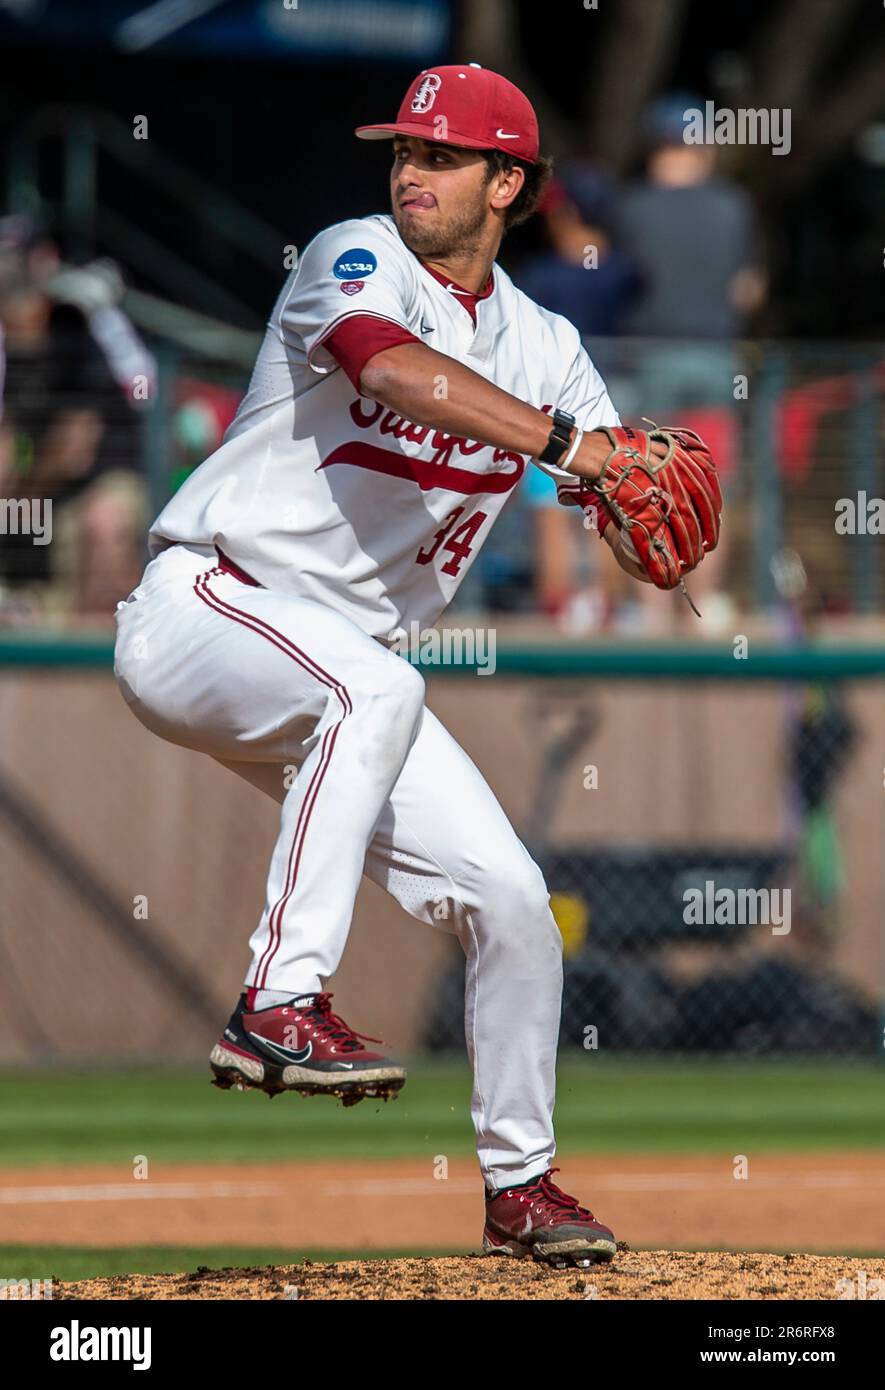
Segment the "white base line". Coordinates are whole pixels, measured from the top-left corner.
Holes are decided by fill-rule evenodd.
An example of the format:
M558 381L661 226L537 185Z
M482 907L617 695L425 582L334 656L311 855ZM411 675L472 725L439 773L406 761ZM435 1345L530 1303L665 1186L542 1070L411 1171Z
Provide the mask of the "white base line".
M827 1171L771 1174L746 1180L733 1179L726 1169L720 1176L707 1172L653 1173L614 1176L581 1174L580 1183L597 1192L667 1192L744 1190L757 1193L762 1190L861 1190L885 1187L885 1172ZM134 1179L125 1183L0 1187L0 1205L14 1205L142 1200L235 1199L258 1197L282 1198L292 1190L286 1182L252 1182L218 1181L158 1182ZM478 1194L481 1190L480 1178L439 1179L414 1177L319 1181L313 1192L317 1198L363 1197L367 1198Z
M158 1183L147 1180L132 1179L129 1183L114 1184L0 1188L0 1204L11 1205L53 1203L205 1198L209 1197L230 1198L278 1195L281 1190L279 1184L239 1184L232 1182L216 1182Z
M756 1179L751 1175L746 1181L734 1179L724 1163L722 1175L714 1175L709 1172L653 1173L614 1176L583 1174L567 1183L570 1191L580 1183L596 1192L633 1192L722 1191L742 1187L753 1191L783 1189L823 1190L828 1189L863 1189L885 1186L885 1169L881 1174L830 1171L771 1174ZM376 1178L353 1181L333 1180L318 1184L317 1195L335 1197L347 1195L373 1197L419 1195L425 1196L432 1192L475 1193L479 1186L477 1179Z

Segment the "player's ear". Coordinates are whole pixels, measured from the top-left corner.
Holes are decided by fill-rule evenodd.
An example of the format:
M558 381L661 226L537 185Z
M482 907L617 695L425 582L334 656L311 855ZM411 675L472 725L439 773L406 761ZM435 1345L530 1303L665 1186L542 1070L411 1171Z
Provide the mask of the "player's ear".
M490 206L500 211L506 209L517 197L525 182L525 171L515 164L509 171L502 171L494 176L492 180L493 189Z

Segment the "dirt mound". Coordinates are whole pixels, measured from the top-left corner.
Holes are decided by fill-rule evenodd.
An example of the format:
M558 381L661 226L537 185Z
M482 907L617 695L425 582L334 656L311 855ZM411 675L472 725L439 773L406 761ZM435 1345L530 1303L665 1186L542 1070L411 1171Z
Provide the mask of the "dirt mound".
M473 1255L459 1257L383 1259L316 1263L307 1260L290 1266L208 1270L172 1275L134 1275L58 1284L53 1294L57 1299L160 1300L298 1299L305 1300L537 1300L620 1299L639 1300L820 1299L885 1297L885 1260L797 1254L701 1253L620 1250L612 1264L558 1272L536 1263Z

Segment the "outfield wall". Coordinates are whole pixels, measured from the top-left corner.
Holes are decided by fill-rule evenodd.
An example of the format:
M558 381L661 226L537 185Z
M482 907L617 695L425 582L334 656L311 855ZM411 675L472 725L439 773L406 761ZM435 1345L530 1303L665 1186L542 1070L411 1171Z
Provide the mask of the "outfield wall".
M146 732L130 714L107 670L51 671L12 667L0 672L0 770L13 799L0 818L0 877L3 918L0 970L6 1006L0 1011L0 1059L200 1057L236 997L247 962L247 942L262 904L265 863L273 843L278 807L208 758L164 743ZM789 812L783 768L790 687L779 681L600 679L533 680L499 671L495 679L428 674L428 702L480 766L516 826L524 828L546 792L540 778L557 725L582 706L592 732L568 763L546 825L549 844L585 848L601 845L767 844L782 836ZM849 681L848 704L860 737L836 784L833 802L845 876L828 962L873 998L883 997L885 704L880 679ZM410 919L378 889L366 883L361 891L348 950L332 986L336 1007L358 1027L401 1049L419 1041L433 982L459 949L450 936ZM673 947L683 969L691 971L697 948ZM807 946L796 932L775 949L803 952ZM752 949L774 950L772 938L760 927ZM598 788L585 789L585 767L597 767Z

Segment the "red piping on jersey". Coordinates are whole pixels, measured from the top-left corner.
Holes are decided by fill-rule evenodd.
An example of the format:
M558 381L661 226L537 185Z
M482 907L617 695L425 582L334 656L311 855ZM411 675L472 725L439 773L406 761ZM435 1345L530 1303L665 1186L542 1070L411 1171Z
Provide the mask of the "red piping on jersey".
M361 313L357 311L339 319L313 347L311 354L322 344L346 374L356 390L360 392L360 379L362 371L368 360L377 353L404 343L422 343L422 339L411 332L402 324L372 312ZM465 289L424 262L420 262L422 268L443 286L450 294L469 313L475 328L477 323L476 304L490 295L495 287L492 271L483 290L479 295Z
M477 323L476 304L490 296L494 289L494 271L490 271L488 279L482 291L478 294L466 289L421 260L422 268L447 290L452 297L468 312L475 328Z
M341 314L328 325L307 353L307 360L308 366L315 371L320 370L315 367L313 359L320 348L324 348L342 324L353 318L368 319L376 319L383 323L393 323L395 322L384 315L368 309L358 309L354 308ZM319 371L323 375L327 373Z
M354 441L338 446L320 463L317 472L336 464L346 464L404 479L415 483L424 492L436 488L465 495L508 493L520 479L525 469L525 461L521 456L511 472L477 473L445 464L397 453L363 441Z
M360 380L362 371L369 359L378 353L399 345L422 341L400 324L372 315L355 315L345 319L325 341L325 347L348 377L357 392L361 391Z
M263 587L258 582L226 556L224 552L216 544L215 549L219 559L219 568L222 572L230 574L242 582L253 587Z
M313 677L331 689L341 704L342 712L338 720L327 728L322 740L320 756L300 809L289 854L284 890L269 914L269 940L256 968L255 987L265 988L269 966L280 944L283 913L294 891L308 825L323 781L330 764L339 729L353 707L347 689L327 673L287 637L269 624L251 614L245 613L223 600L208 587L210 578L224 572L220 566L200 574L194 584L195 594L212 610L239 623L265 638L304 668Z

